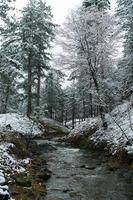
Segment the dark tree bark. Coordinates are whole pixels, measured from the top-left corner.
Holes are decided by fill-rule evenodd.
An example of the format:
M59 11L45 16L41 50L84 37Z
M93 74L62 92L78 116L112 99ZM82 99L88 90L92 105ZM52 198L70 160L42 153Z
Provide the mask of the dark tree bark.
M64 102L62 102L61 105L61 122L63 125L64 117Z
M37 107L41 106L40 105L40 93L41 79L41 67L39 63L38 67L37 80Z
M3 113L7 113L7 108L8 102L10 91L10 85L7 85L6 90L5 103L4 104Z
M75 125L75 113L76 109L75 104L75 95L73 93L72 98L72 129L74 129Z
M31 56L31 52L29 53L28 62L28 96L27 111L27 116L30 117L32 112L32 68L31 61L32 57Z
M53 116L53 110L52 106L49 105L48 108L49 114L49 116L52 120Z
M86 118L86 113L85 100L83 96L83 118L84 122Z
M101 105L100 98L99 84L98 83L95 72L94 71L92 65L91 60L88 60L88 64L90 67L90 69L93 81L94 81L95 88L97 92L99 100L99 105L100 103L99 107L99 111L102 122L102 125L106 130L108 126L106 121L105 118L105 112L103 106Z
M93 97L92 99L92 93L89 94L90 104L90 117L93 117L93 105L92 101ZM92 81L90 77L90 90L92 87Z
M65 126L67 126L67 120L68 122L67 117L68 114L66 109L65 112Z
M93 109L92 98L92 94L90 94L90 117L93 117Z

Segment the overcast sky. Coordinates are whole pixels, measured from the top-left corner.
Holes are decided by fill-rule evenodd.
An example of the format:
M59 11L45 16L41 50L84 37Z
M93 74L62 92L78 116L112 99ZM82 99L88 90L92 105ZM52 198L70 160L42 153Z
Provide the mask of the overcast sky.
M50 4L52 8L52 12L54 16L54 22L58 24L62 24L70 9L74 8L74 7L82 4L83 0L45 0L45 3L46 1L49 6ZM25 5L28 0L16 0L16 4L15 2L17 8L21 8ZM112 11L113 13L116 5L116 0L110 0L112 8Z

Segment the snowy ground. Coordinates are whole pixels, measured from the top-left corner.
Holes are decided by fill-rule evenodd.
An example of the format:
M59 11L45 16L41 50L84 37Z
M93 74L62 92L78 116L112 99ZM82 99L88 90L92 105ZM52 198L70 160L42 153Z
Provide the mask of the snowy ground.
M10 125L11 127L11 131L15 131L23 134L37 134L41 133L40 129L38 128L37 124L36 124L31 120L24 116L17 114L13 113L15 114L0 114L0 131L9 131L10 129Z
M18 160L15 159L15 157L11 156L8 151L9 151L9 148L13 147L13 144L9 143L0 143L0 199L9 199L7 198L11 195L9 195L9 189L7 185L6 186L5 172L10 170L13 174L15 172L19 173L25 171L24 165L25 166L29 163L30 159Z
M29 159L20 160L16 160L15 157L11 156L8 151L10 150L8 149L14 146L14 145L10 143L4 143L0 144L0 166L1 170L3 168L5 170L9 170L13 172L19 172L17 173L25 171L25 168L23 167L21 167L29 162Z
M25 167L27 163L28 165L29 159L21 160L16 160L16 158L12 155L9 154L9 149L14 145L10 143L5 143L1 137L2 141L0 143L0 199L9 199L10 195L9 194L9 189L7 185L6 184L6 179L7 175L5 175L5 172L9 171L12 173L16 172L19 173L25 171ZM17 114L1 114L0 117L0 134L2 133L17 132L23 134L39 134L40 132L40 130L35 123L31 120L21 115Z
M72 129L73 124L72 126L72 120L71 120L67 122L66 125L69 129ZM76 119L75 118L74 123L75 126L81 123L79 122L82 122L82 120ZM64 121L64 125L65 127L65 123Z
M111 113L106 115L106 119L108 123L108 129L106 130L102 129L100 123L100 119L96 118L92 118L88 119L80 124L77 124L74 130L73 129L69 135L69 137L70 137L78 135L86 134L89 129L95 126L99 127L97 131L95 132L91 138L92 141L96 144L97 144L103 141L106 141L109 146L111 146L112 154L114 154L121 148L126 150L128 154L132 154L133 152L133 108L130 108L130 106L128 102L125 102L125 103L116 107Z
M78 123L72 131L71 129L71 134L70 132L69 137L74 137L72 136L87 134L88 131L91 127L91 129L95 128L99 128L101 124L101 120L98 118L89 118L87 119L79 124Z
M2 198L5 197L9 198L10 194L9 196L9 189L5 182L6 182L5 178L4 171L0 169L0 199L4 199Z
M122 148L126 149L128 154L129 154L133 153L133 108L130 108L130 106L128 102L118 106L108 115L106 115L106 117L108 124L108 129L106 130L100 129L93 135L92 140L93 140L97 142L104 140L111 146L112 154L115 154L120 148L124 149Z

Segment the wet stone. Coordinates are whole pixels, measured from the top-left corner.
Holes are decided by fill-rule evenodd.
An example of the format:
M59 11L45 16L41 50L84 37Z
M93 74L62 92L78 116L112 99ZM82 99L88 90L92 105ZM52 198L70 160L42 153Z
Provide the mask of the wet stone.
M93 170L97 167L96 166L92 166L82 165L79 167L85 169Z
M63 190L64 193L67 193L73 190L67 189Z

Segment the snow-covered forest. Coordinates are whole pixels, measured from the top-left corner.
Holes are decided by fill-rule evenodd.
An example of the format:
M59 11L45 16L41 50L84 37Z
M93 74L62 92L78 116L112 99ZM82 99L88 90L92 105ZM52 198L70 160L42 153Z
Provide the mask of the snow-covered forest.
M30 182L35 193L47 193L46 188L41 185L39 189L37 185L42 183L41 171L36 182L32 180L34 176L33 169L35 164L39 167L39 160L29 163L35 153L32 149L37 148L32 139L38 139L55 138L54 140L78 147L82 148L97 149L109 155L133 168L133 0L117 0L117 4L115 13L111 13L111 0L83 0L82 5L70 10L62 26L55 23L53 18L51 6L44 0L28 0L26 5L21 9L17 9L14 5L15 0L0 0L0 199L5 200L10 198L10 188L20 195L20 190L16 186L21 178L15 179L13 173L27 173L24 171L29 170L30 177L26 183ZM14 199L18 200L41 199L41 196L35 197L33 193L30 198L21 195ZM6 185L6 174L10 171L11 179L17 181L12 183L10 187ZM133 197L132 193L129 198L117 197L116 199L124 200L129 200ZM50 177L49 172L45 169L45 176L46 180ZM116 200L112 197L102 198L98 200ZM79 198L71 196L70 200L78 200ZM48 200L56 200L56 198L50 199L48 196ZM25 167L30 163L29 169ZM99 199L92 196L94 200ZM20 157L17 155L20 150ZM68 200L68 196L63 198ZM42 164L46 161L41 160Z
M31 0L21 11L17 11L12 6L12 1L2 1L0 6L1 12L1 62L0 66L1 86L0 91L1 95L0 104L0 114L11 113L24 113L28 116L35 115L49 117L66 124L68 121L72 121L72 125L74 129L74 120L82 121L90 117L100 116L103 122L103 126L108 126L105 122L104 115L112 110L116 106L120 104L125 100L129 100L132 92L132 1L118 1L117 11L115 15L109 13L110 3L108 0L100 1L84 1L81 7L73 10L66 19L62 27L53 23L51 11L50 7L46 5L43 1L35 1ZM53 45L58 47L53 55L51 50Z

